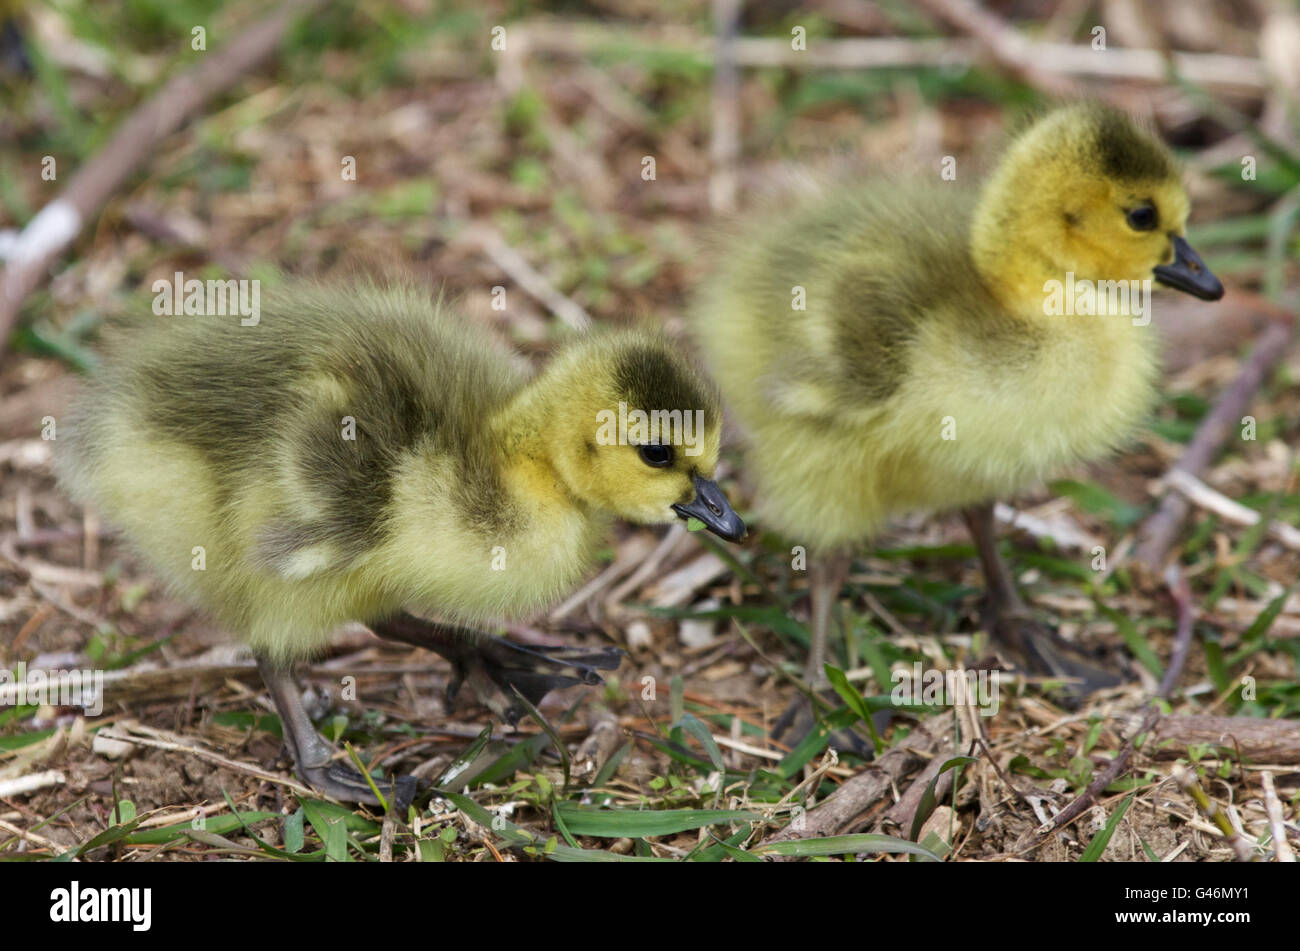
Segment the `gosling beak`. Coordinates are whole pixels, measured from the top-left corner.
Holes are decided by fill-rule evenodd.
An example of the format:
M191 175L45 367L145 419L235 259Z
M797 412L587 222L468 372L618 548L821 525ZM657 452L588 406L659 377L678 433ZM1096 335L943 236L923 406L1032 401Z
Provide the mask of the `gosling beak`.
M746 527L716 483L696 475L692 479L696 494L691 502L684 504L678 503L671 507L682 519L697 518L714 534L728 541L737 542L746 536Z
M1154 267L1155 279L1166 285L1205 300L1218 300L1225 294L1222 284L1203 262L1199 256L1182 237L1175 235L1172 239L1175 256L1173 264Z

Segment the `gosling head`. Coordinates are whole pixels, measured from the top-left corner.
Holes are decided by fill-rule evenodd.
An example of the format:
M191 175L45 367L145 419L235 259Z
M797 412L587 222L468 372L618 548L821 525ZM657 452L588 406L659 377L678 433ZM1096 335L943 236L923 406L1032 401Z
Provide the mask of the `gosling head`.
M649 332L600 333L566 348L531 387L546 409L548 462L573 496L631 522L653 524L694 517L713 533L732 542L745 537L745 526L713 479L720 449L721 399L714 386L685 360L671 341Z
M1063 280L1066 273L1092 281L1152 280L1208 301L1223 296L1223 286L1183 237L1190 206L1175 160L1163 144L1122 112L1097 104L1081 104L1055 110L1033 123L1011 145L980 197L972 227L972 254L994 293L1005 299L1041 299L1043 280Z

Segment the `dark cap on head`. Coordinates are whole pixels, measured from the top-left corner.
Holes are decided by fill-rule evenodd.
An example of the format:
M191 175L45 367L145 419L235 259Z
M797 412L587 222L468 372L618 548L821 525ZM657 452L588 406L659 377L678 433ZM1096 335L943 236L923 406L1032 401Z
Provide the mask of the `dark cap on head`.
M1093 143L1102 171L1106 176L1124 181L1163 180L1178 177L1177 169L1170 154L1161 142L1145 131L1129 115L1108 106L1095 104L1088 107L1089 124L1092 129Z
M617 395L631 406L645 410L686 411L703 410L709 414L716 413L720 403L719 395L712 385L677 353L668 350L666 340L663 347L647 341L619 351L613 375Z

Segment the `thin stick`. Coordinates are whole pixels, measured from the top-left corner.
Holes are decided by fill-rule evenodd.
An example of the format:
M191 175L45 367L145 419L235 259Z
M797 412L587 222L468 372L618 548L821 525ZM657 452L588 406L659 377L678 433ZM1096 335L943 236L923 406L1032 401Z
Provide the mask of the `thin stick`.
M1212 822L1222 834L1235 853L1238 861L1245 862L1253 861L1254 853L1252 845L1233 824L1226 812L1214 801L1210 798L1201 785L1196 774L1193 770L1178 767L1173 777L1183 792L1192 798L1206 818Z
M1030 803L1024 794L1011 781L997 761L993 752L981 732L974 737L987 756L987 760L994 770L996 774L1006 787L1023 803L1029 807Z
M905 837L909 833L922 799L932 781L936 781L933 794L935 803L943 803L951 793L957 770L951 768L940 775L940 770L949 757L936 754L919 774L914 777L898 801L892 805L881 820L882 828L887 823L903 831Z
M9 779L0 780L0 799L23 795L51 786L60 785L67 782L65 774L57 770L46 770L41 772L33 773Z
M983 9L970 0L921 0L920 5L938 19L975 38L1003 69L1044 91L1056 96L1069 96L1079 93L1079 84L1074 79L1049 72L1039 66L1040 61L1029 52L1030 43L1025 37L994 14Z
M811 39L808 50L793 50L788 39L737 37L733 55L739 67L826 70L858 70L878 68L949 68L975 65L979 57L981 43L949 38L917 39L892 37ZM705 62L714 55L715 42L688 30L672 28L638 30L586 22L549 20L527 22L513 27L513 36L526 35L528 54L584 57L597 52L668 52L696 56ZM1032 59L1039 73L1161 83L1167 83L1169 58L1160 51L1148 49L1109 49L1102 53L1086 45L1029 41L1020 39L1025 59ZM1251 57L1175 52L1169 54L1180 76L1204 86L1236 90L1256 95L1271 88L1272 82L1261 60Z
M713 0L713 18L716 40L712 98L712 114L710 148L711 172L708 191L710 207L715 213L729 213L735 210L737 202L737 167L739 152L740 115L739 102L739 71L734 55L741 0Z
M1276 791L1272 773L1266 770L1261 773L1264 796L1264 801L1274 845L1274 850L1277 861L1281 863L1294 863L1296 859L1288 840L1281 804Z
M542 275L536 270L492 228L482 224L472 226L465 237L475 242L489 258L531 297L539 302L571 329L581 331L589 330L593 319L581 306L560 292Z
M940 755L939 750L952 741L947 738L955 728L951 714L941 713L925 719L904 743L887 751L879 758L847 781L820 804L805 815L799 829L788 825L767 839L763 844L806 838L834 835L850 827L854 821L888 793L905 776L924 760L926 754Z
M1234 382L1220 396L1209 415L1203 420L1193 440L1173 468L1198 477L1209 465L1230 434L1238 427L1257 390L1288 349L1295 332L1294 324L1273 323L1262 333L1254 350ZM1154 574L1160 571L1190 506L1186 497L1175 492L1165 494L1157 512L1148 519L1140 530L1136 560Z
M160 143L210 100L228 89L273 55L290 24L323 0L287 0L272 14L253 25L220 50L204 55L199 65L169 80L160 91L137 108L98 155L76 172L63 192L28 223L6 268L0 286L0 343L7 339L23 303L47 275L48 269L123 183L140 166L156 155Z
M638 588L657 573L662 562L671 555L680 543L688 537L688 533L683 523L677 522L672 525L655 548L642 562L640 566L614 589L610 593L605 600L606 605L612 606L620 604L627 595Z
M1045 519L1028 512L1017 510L1003 503L994 503L994 517L999 523L1027 534L1032 538L1051 540L1058 548L1087 551L1101 544L1100 540L1080 528L1067 518L1059 517L1053 520Z
M614 561L596 576L576 591L549 614L548 623L557 626L576 610L609 586L623 577L639 565L649 553L653 547L647 536L638 534L620 547Z
M1189 654L1195 617L1195 612L1192 593L1184 575L1177 565L1171 564L1165 572L1165 582L1175 603L1177 611L1177 624L1175 641L1169 664L1161 681L1156 696L1162 699L1168 699L1177 683Z
M574 775L592 780L624 741L617 718L602 703L596 702L590 705L587 715L588 734L579 745L573 757Z
M60 855L69 848L33 832L22 829L4 820L0 820L0 829L43 848L47 848Z
M1165 477L1165 485L1181 493L1193 505L1216 514L1226 521L1245 526L1256 526L1262 517L1259 513L1225 496L1192 475L1176 467ZM1300 550L1300 530L1291 525L1271 520L1266 529L1268 535L1289 549Z
M1177 609L1177 624L1174 650L1164 677L1142 721L1121 750L1084 792L1064 808L1050 821L1039 826L1035 833L1041 837L1065 826L1076 818L1112 783L1122 774L1135 751L1138 737L1150 734L1162 714L1154 699L1167 699L1180 677L1189 652L1195 617L1195 610L1188 585L1175 564L1171 566L1165 578Z
M99 736L166 751L187 754L222 767L245 773L265 782L281 784L300 795L321 796L322 794L308 788L286 776L276 774L252 765L233 760L210 751L176 742L140 737L114 729L100 731ZM160 731L148 731L161 736L166 734Z

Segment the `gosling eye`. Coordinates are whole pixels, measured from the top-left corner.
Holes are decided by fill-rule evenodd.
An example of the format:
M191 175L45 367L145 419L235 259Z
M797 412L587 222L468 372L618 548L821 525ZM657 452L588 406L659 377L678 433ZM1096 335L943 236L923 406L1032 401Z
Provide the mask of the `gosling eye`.
M642 461L649 466L656 468L665 468L672 464L674 457L673 449L670 445L646 444L640 446L638 451Z
M1142 205L1127 212L1127 222L1134 231L1150 231L1156 229L1158 222L1158 216L1155 208L1149 205Z

